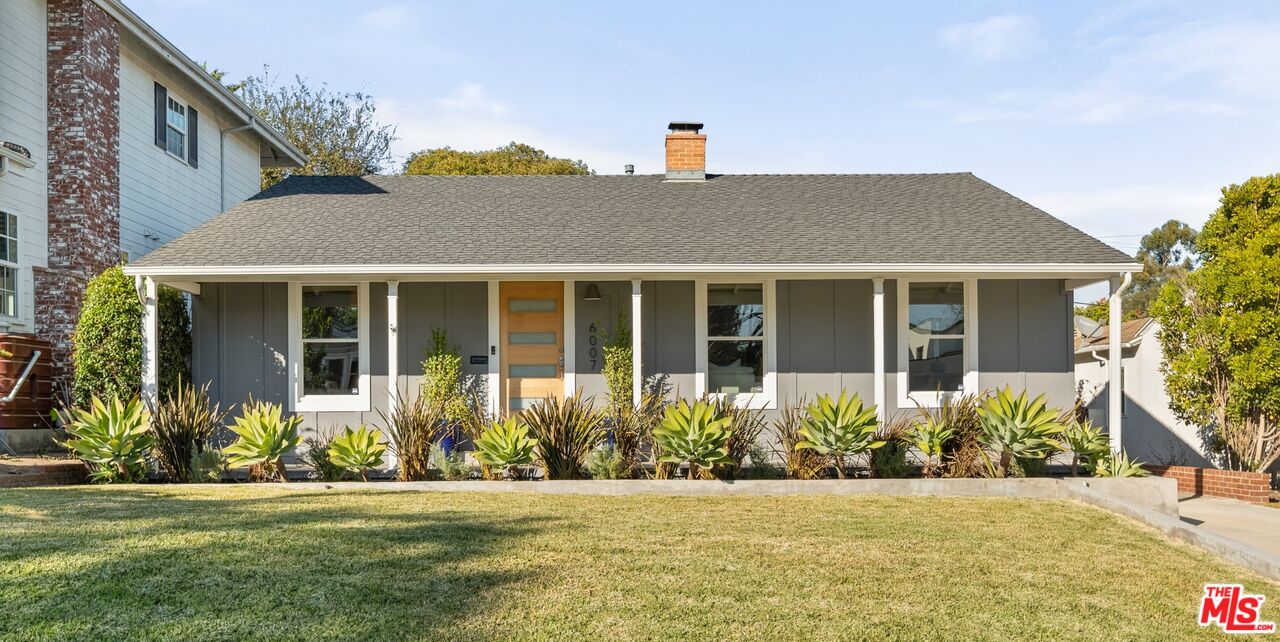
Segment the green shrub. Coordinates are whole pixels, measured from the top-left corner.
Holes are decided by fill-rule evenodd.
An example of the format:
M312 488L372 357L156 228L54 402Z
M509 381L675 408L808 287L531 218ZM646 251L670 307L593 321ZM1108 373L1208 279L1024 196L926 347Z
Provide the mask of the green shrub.
M950 422L946 421L945 415L932 413L921 408L920 412L921 416L911 426L906 437L917 449L925 459L922 474L926 477L935 477L943 464L944 446L950 441L955 433Z
M629 472L629 467L617 445L605 443L590 452L585 461L586 470L592 479L621 479L626 478Z
M422 363L423 375L421 394L426 399L429 406L440 406L444 412L444 418L453 426L462 426L471 414L467 401L462 370L462 356L456 348L449 345L446 330L436 328L432 330L432 345Z
M73 394L78 404L86 404L93 395L103 398L128 398L140 394L142 355L142 309L133 278L125 275L122 266L115 266L94 277L87 284L80 317L73 335ZM180 381L189 381L191 344L189 316L183 294L160 285L157 292L159 388L162 392L176 390Z
M750 463L744 468L740 467L741 474L747 479L765 479L775 477L775 471L771 461L770 450L765 446L757 442L747 447L747 459Z
M743 466L750 450L759 438L765 427L764 411L736 406L728 397L720 397L712 402L716 407L716 413L730 418L729 437L725 445L730 461L711 467L711 473L716 479L734 480Z
M148 427L149 416L139 399L134 398L126 404L116 398L106 405L96 396L91 399L90 410L73 409L69 414L70 420L64 426L72 438L62 443L89 467L92 480L107 483L140 481L145 477L148 453L154 444L154 438Z
M440 478L447 481L463 481L471 479L473 472L472 467L466 463L465 455L456 449L452 454L446 453L440 445L433 444L430 451L431 458L438 470Z
M874 406L865 410L857 394L849 398L843 390L838 400L833 401L830 395L820 395L814 404L808 406L806 414L802 419L799 431L803 439L794 446L798 449L808 449L831 458L840 479L845 479L845 458L884 446L886 442L875 439L879 423Z
M796 447L804 438L800 431L805 413L805 403L802 398L796 405L789 405L782 409L773 423L774 430L778 438L778 448L773 452L783 461L785 478L806 480L826 478L826 459L814 450L800 449Z
M1108 436L1099 427L1095 427L1087 420L1075 421L1068 424L1062 434L1063 440L1072 453L1071 475L1077 476L1082 465L1088 468L1100 457L1104 457L1110 453Z
M604 414L594 407L592 399L572 396L561 400L551 396L540 400L521 413L521 419L528 427L531 435L537 442L538 459L549 479L580 479L585 456L603 439Z
M716 404L699 400L691 406L682 400L672 406L668 406L660 426L653 431L655 442L660 445L664 454L660 460L677 465L688 461L687 479L696 479L699 468L709 469L718 464L732 463L727 446L733 417L724 414Z
M202 452L193 452L190 464L190 480L195 483L216 483L221 481L225 470L225 462L222 452L213 446L209 446Z
M312 470L311 478L320 481L329 482L349 480L352 476L349 472L333 463L329 456L329 448L333 441L334 437L332 433L325 431L309 437L304 440L305 450L301 458Z
M288 482L287 472L282 460L283 456L298 446L301 441L297 431L302 419L297 416L282 418L282 408L277 404L250 400L244 404L241 414L230 429L238 435L238 439L224 450L229 468L256 466L266 474L273 470L281 482Z
M158 339L158 389L161 394L177 391L187 382L191 381L191 355L192 347L191 324L186 297L181 291L158 285L157 292Z
M398 479L404 481L420 481L430 479L430 464L435 443L445 422L445 412L443 406L432 402L423 394L407 402L402 396L391 409L389 417L385 412L378 411L386 428L393 452L397 455Z
M382 440L382 433L376 429L371 431L361 424L354 432L350 427L346 427L343 432L332 439L327 449L330 461L343 470L360 475L364 481L368 481L368 470L383 465L383 455L388 448Z
M1108 451L1105 455L1097 458L1090 466L1092 473L1095 477L1115 477L1119 478L1138 477L1144 477L1150 474L1143 466L1143 462L1131 461L1125 452L1118 452Z
M154 455L170 480L183 483L192 481L192 462L195 456L205 450L223 423L226 415L216 403L212 403L208 395L208 383L198 389L190 384L182 384L175 389L162 394L162 399L152 412L151 423L155 438Z
M1006 387L981 403L977 410L983 431L978 440L996 455L998 460L993 472L1002 477L1018 471L1014 466L1014 458L1031 459L1041 459L1061 447L1052 437L1065 429L1059 419L1061 414L1058 410L1047 408L1043 394L1029 401L1025 390L1015 398L1010 388Z
M481 463L506 472L509 477L518 478L518 467L532 463L536 443L529 435L529 429L520 423L517 418L511 417L502 422L494 422L476 438L474 456Z
M612 330L605 333L603 339L601 372L606 384L606 398L611 418L618 419L627 414L634 405L633 394L633 386L634 364L629 320L625 312L620 311L618 317ZM598 326L603 325L597 321Z

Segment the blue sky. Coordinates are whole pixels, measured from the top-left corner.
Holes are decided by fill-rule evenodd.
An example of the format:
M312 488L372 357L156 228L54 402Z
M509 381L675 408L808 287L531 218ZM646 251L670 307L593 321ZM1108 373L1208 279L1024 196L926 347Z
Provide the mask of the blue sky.
M840 2L344 2L263 0L127 0L134 10L192 57L241 77L267 66L283 77L298 74L336 89L365 91L377 98L381 119L398 126L397 156L425 147L489 148L517 139L586 162L600 173L620 173L627 162L643 173L662 172L662 136L670 119L706 122L709 171L720 173L969 171L1132 254L1141 235L1170 217L1198 225L1214 210L1221 186L1280 168L1280 2Z

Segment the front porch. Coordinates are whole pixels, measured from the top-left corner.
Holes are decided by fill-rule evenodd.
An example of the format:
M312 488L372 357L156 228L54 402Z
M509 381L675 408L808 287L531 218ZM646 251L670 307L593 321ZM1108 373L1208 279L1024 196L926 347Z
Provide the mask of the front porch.
M493 415L516 410L541 395L604 395L602 344L620 321L630 334L633 353L633 399L639 399L644 381L663 377L673 396L727 395L740 404L773 411L820 394L856 393L887 417L937 402L938 394L968 393L1008 386L1048 395L1051 404L1068 408L1074 401L1072 338L1072 288L1106 278L1107 274L1043 270L806 272L798 269L761 271L568 272L363 274L335 266L322 274L143 274L136 269L145 298L144 391L156 394L155 288L162 283L192 293L194 380L211 382L211 394L227 408L251 396L279 403L304 417L307 427L326 428L359 423L378 424L399 397L416 393L433 330L443 330L462 355L464 374L483 379ZM307 328L306 315L321 309L339 311L344 321L322 328ZM503 295L508 289L533 286L541 293Z

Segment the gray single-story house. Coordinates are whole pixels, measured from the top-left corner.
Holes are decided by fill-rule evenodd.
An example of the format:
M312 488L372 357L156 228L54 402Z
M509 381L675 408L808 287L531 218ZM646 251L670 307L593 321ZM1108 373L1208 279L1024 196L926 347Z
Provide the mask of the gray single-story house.
M442 328L461 350L468 373L485 377L492 412L516 410L545 395L603 394L600 343L622 313L632 333L637 381L663 374L679 396L726 395L741 404L769 409L845 388L888 415L937 402L938 395L1013 386L1068 407L1074 400L1073 288L1109 279L1117 293L1140 267L1129 257L969 173L878 175L719 175L707 173L701 123L672 123L666 142L667 172L658 175L290 177L126 267L145 289L144 390L155 395L155 285L166 284L192 294L195 380L212 382L212 394L226 406L251 396L281 403L314 427L376 422L397 395L415 394L433 329Z

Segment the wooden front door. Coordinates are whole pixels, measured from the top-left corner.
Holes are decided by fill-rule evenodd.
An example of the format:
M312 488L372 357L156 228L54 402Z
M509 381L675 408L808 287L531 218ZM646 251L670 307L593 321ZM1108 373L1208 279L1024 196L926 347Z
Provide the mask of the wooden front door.
M501 340L500 363L503 396L502 401L503 407L510 411L517 411L528 407L538 400L548 396L563 398L564 388L564 285L560 282L501 282L500 287L500 328Z

